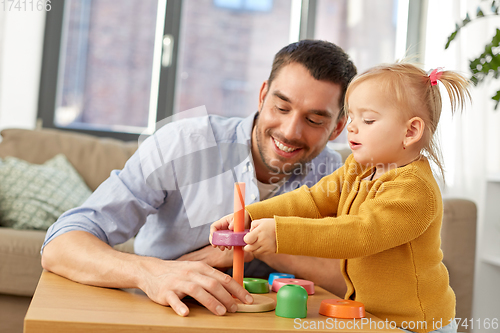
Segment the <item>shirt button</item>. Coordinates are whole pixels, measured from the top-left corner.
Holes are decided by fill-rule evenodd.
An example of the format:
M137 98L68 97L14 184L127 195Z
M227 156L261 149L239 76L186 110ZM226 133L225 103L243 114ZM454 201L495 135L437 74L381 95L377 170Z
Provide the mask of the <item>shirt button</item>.
M243 168L243 172L247 172L248 171L248 167L245 165Z
M256 199L256 196L253 194L251 194L251 199L254 200Z

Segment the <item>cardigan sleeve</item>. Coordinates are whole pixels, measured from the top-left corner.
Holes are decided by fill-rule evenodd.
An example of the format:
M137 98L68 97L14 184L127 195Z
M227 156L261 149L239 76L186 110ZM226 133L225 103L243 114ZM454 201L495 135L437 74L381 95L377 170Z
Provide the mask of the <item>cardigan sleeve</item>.
M340 196L340 192L345 167L343 166L329 175L324 177L316 184L310 188L305 185L293 191L279 195L275 197L249 205L245 207L252 220L264 218L271 218L276 215L285 216L299 216L309 218L320 218L326 216L335 216L337 213L338 204Z
M392 181L385 182L383 190L378 192L376 196L363 202L359 207L358 215L344 215L337 217L313 218L275 216L276 224L277 252L290 254L332 258L339 258L346 259L367 256L404 244L416 238L423 233L439 214L439 206L437 200L441 199L429 184L413 175L409 177L402 176Z

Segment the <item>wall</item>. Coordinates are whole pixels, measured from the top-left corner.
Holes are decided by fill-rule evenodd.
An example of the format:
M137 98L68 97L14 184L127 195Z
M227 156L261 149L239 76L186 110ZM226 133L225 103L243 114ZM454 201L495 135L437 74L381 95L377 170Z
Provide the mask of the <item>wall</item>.
M2 47L0 45L0 129L14 127L31 129L35 127L36 121L42 54L45 19L45 11L37 11L35 7L33 11L5 10L0 17L0 30Z
M500 310L499 305L500 285L497 280L500 275L500 265L485 263L483 257L484 247L499 249L497 241L488 243L484 227L492 223L492 218L498 220L498 213L486 215L486 199L499 203L498 192L491 191L486 195L488 175L500 173L500 135L498 129L500 125L500 110L493 111L494 103L490 100L499 86L498 81L489 80L471 89L472 102L462 114L456 114L452 119L450 108L444 106L439 128L440 138L446 170L446 186L443 190L444 197L458 197L470 199L475 202L478 208L478 216L474 297L472 318L476 326L469 330L475 333L499 330L479 328L478 323L495 318L500 319ZM469 76L469 60L475 58L484 51L484 45L490 41L500 23L500 16L495 16L473 22L460 31L448 50L444 51L447 36L454 30L455 23L464 18L467 12L475 17L476 8L481 3L486 9L490 2L475 0L442 0L429 2L425 63L426 68L434 68L443 66L447 69L457 70ZM462 324L461 329L466 328Z

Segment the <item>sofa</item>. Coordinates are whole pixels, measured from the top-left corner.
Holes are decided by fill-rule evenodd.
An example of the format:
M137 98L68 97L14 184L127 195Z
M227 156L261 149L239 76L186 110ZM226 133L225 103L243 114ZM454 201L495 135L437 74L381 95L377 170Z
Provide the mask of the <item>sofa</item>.
M99 138L87 135L58 130L46 129L38 130L6 129L1 132L0 153L0 158L11 156L36 164L41 164L61 153L65 155L83 179L88 188L93 191L109 176L111 169L121 169L137 148L137 142L123 142L115 139ZM40 251L45 235L45 231L39 230L19 230L3 227L0 215L0 332L22 332L23 319L42 271ZM133 239L123 244L117 245L116 248L122 251L133 253Z
M81 176L92 192L108 177L111 170L121 169L127 160L137 149L137 142L123 142L115 139L99 138L89 135L51 129L30 130L16 129L6 129L1 131L0 158L11 156L36 164L41 164L60 153L64 154ZM19 230L3 227L0 215L0 332L22 332L22 322L42 270L40 262L40 250L46 231L36 230ZM457 296L457 317L471 318L473 284L476 241L476 225L477 213L475 204L467 199L444 199L444 215L442 233L442 248L444 255L444 261L450 273L450 283ZM115 247L119 250L133 253L133 240ZM349 154L348 149L340 152L344 158Z

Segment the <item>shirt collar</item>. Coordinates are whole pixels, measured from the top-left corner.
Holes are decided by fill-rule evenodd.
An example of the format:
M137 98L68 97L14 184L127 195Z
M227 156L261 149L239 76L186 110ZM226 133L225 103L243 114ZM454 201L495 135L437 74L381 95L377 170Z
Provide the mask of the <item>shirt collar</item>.
M248 145L251 150L251 146L252 133L254 122L258 114L258 112L256 111L247 117L243 119L237 127L237 141L240 143L244 143Z

